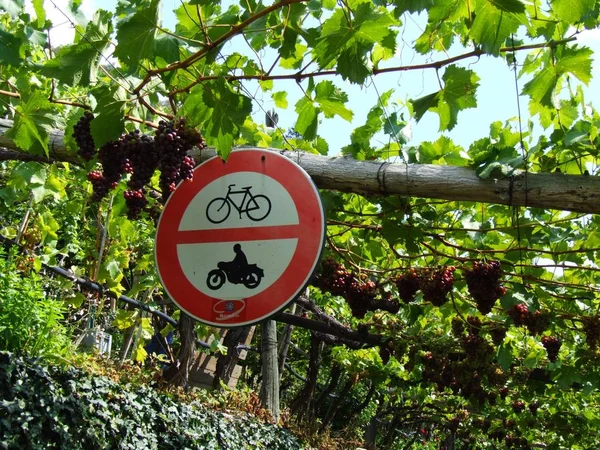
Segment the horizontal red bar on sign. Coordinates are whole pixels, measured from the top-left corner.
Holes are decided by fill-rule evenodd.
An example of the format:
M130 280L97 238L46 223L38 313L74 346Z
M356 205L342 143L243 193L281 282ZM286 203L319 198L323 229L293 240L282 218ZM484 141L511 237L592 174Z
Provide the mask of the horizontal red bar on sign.
M253 227L228 228L201 230L182 230L177 233L176 244L214 243L223 242L246 241L267 240L288 239L299 238L302 233L302 227L297 224L293 225L281 225L275 226Z

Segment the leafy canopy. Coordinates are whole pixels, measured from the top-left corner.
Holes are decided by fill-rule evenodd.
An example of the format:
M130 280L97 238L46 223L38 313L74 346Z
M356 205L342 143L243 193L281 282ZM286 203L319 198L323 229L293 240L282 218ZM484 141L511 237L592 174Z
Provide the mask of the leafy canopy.
M165 299L152 260L155 222L163 206L152 194L137 221L127 219L126 182L117 183L105 200L94 203L88 173L98 168L98 159L79 160L72 129L85 110L92 112L91 133L96 148L138 128L157 127L160 120L183 119L225 158L236 145L271 147L324 154L343 145L342 156L379 162L378 179L384 181L388 162L399 162L409 176L412 164L456 165L487 179L524 183L532 171L597 177L600 116L584 89L592 79L593 50L576 41L587 30L597 31L600 9L594 0L391 0L232 2L190 0L179 3L167 24L164 3L157 0L122 1L112 10L101 9L85 18L78 0L58 7L73 21L62 28L43 1L0 0L0 110L4 132L0 144L16 147L20 153L0 160L1 234L19 240L38 256L21 262L22 272L39 270L42 263L62 263L119 293L142 297L154 306ZM598 314L600 233L598 216L533 208L323 191L328 221L327 257L346 267L342 271L376 307L363 312L353 293L321 285L310 288L315 301L328 314L349 327L379 334L390 341L388 347L353 349L337 345L317 376L322 384L328 379L331 360L349 374L352 401L366 397L367 386L374 386L381 410L366 406L357 423L362 427L375 415L387 423L396 423L397 411L408 411L401 427L405 436L413 436L425 422L430 438L453 439L478 448L505 448L526 442L553 448L594 448L599 421ZM471 113L496 108L481 96L486 61L502 61L520 93L522 116L491 122L483 137L463 148L447 135ZM490 309L482 308L467 280L476 263L499 261L503 270ZM400 276L432 281L438 274L455 279L443 302L420 284L412 301L402 302ZM133 358L144 359L144 339L152 336L149 319L125 310L116 312L115 328L137 328L140 339ZM396 81L379 91L383 78L414 71L435 81L413 97ZM425 142L410 143L411 127L420 127L429 116L439 120L438 132ZM352 133L328 142L323 131L345 122L353 123ZM282 120L270 129L262 122L273 104ZM65 299L76 310L88 308L80 295ZM299 333L294 342L309 352L309 335ZM160 189L160 176L149 174L149 191ZM413 41L404 34L416 22L419 32ZM305 370L305 359L290 359L295 370ZM561 342L556 356L548 351L553 338ZM341 430L348 415L331 425ZM315 411L324 419L326 408Z

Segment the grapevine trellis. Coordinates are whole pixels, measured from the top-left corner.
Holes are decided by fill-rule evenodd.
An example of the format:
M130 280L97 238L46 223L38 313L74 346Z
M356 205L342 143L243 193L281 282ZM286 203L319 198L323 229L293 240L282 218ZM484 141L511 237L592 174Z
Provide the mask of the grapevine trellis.
M282 403L321 438L327 431L357 437L356 446L451 448L596 448L600 409L600 284L599 121L584 87L592 78L592 53L579 39L600 24L597 6L592 0L538 0L324 1L290 0L234 3L181 1L172 31L160 22L160 0L125 2L88 20L49 0L75 31L74 41L57 46L45 2L34 0L31 12L19 0L0 1L0 194L2 239L29 252L16 258L25 278L34 269L67 277L82 288L130 305L126 308L100 302L99 316L115 309L130 321L128 307L139 308L178 329L165 379L184 385L196 345L207 348L205 329L183 314L175 321L175 306L164 297L153 267L154 226L171 191L191 177L194 166L218 154L225 157L236 147L261 147L280 152L304 168L321 191L328 219L324 260L310 281L310 296L295 299L294 309L273 316L284 328L278 350L267 326L263 340L290 371L281 376ZM491 124L487 135L464 148L454 143L447 132L464 123L463 110L491 105L481 96L483 63L503 60L516 91L505 98L518 108L516 120ZM403 129L428 115L438 116L441 135L416 145L406 142ZM341 139L341 154L331 158L324 131L335 128L336 120L352 122L355 129ZM417 71L438 76L415 97L398 74ZM224 344L230 353L218 357L218 370L231 370L244 330L235 330ZM255 118L270 100L283 119L290 102L294 121L283 128L269 111L266 127ZM251 361L246 363L253 388L274 374ZM384 77L393 77L394 91L379 91ZM352 104L365 108L364 123L357 123ZM410 23L420 30L413 43L406 40ZM530 121L520 114L527 98Z
M407 368L418 362L424 365L423 379L437 386L438 391L449 389L456 394L492 405L509 394L508 388L502 387L499 394L482 388L481 379L492 385L506 385L507 377L495 361L496 346L501 346L509 328L497 315L504 309L498 303L507 291L503 284L526 286L534 281L549 297L565 297L552 289L567 287L581 291L580 298L588 301L594 298L599 288L523 274L522 268L560 268L565 271L598 272L596 267L573 264L521 264L523 254L546 255L556 258L564 255L596 253L597 248L566 248L562 250L548 250L544 242L539 247L523 245L518 235L535 224L520 223L490 230L500 234L518 232L516 238L505 248L489 249L473 248L455 243L453 234L483 231L475 228L445 227L420 231L420 243L427 253L403 255L390 246L397 260L409 263L387 268L371 269L372 263L354 252L337 245L334 241L355 230L385 236L387 211L363 214L360 210L339 209L329 222L328 245L351 269L330 259L326 260L312 282L320 290L345 299L354 317L363 320L368 313L386 311L394 316L401 310L400 299L406 306L413 304L418 293L422 293L422 303L440 308L450 301L457 313L452 322L452 332L459 343L458 347L438 348L420 343L421 354L415 353L413 348L408 356ZM94 169L87 175L94 189L91 201L100 202L119 182L124 175L129 174L128 188L124 193L129 218L138 219L148 201L132 202L132 192L143 192L157 168L162 170L160 185L163 202L175 187L175 182L191 178L191 151L194 144L202 141L199 135L189 144L187 139L176 138L176 133L186 136L194 135L182 128L172 132L178 125L162 123L159 129L169 142L180 141L182 145L173 147L174 153L164 152L166 164L158 157L156 141L138 132L131 132L118 141L105 144L99 154L102 171ZM314 320L287 313L278 313L273 319L311 330L318 342L355 349L376 347L384 366L393 356L400 357L406 350L406 342L415 338L398 330L393 338L373 333L368 322L354 331L305 300L298 299L299 303L318 319ZM580 324L579 331L589 348L597 349L600 326L600 317L553 310L545 306L548 302L542 299L534 312L524 303L518 301L504 311L515 326L524 328L531 336L539 337L550 362L557 362L563 340L553 335L542 335L556 318ZM457 307L453 288L456 268L448 263L454 261L477 308L484 317L493 311L495 319L482 321L478 316L462 314ZM95 159L95 146L89 132L90 114L76 126L75 136L80 146L79 157L89 160ZM46 266L47 270L68 277L85 288L103 292L101 285L74 276L61 268ZM117 298L130 305L160 316L173 325L180 325L168 316L121 294ZM445 261L445 265L422 268L409 267L412 260L428 257ZM518 255L517 262L512 263L513 272L503 271L494 256L511 254ZM301 392L293 404L300 411L313 401L314 388ZM305 379L292 369L292 374L305 382L307 387L316 384L316 371L310 368ZM546 225L556 225L575 220L585 221L589 216L583 215L547 221ZM457 415L446 425L450 431L457 430L464 419ZM515 413L519 414L528 406L520 399L511 404ZM319 354L310 352L309 367L316 367L320 360ZM537 373L536 379L551 382L549 373ZM343 387L344 397L356 383L352 382ZM531 413L536 414L537 402L528 404ZM197 341L196 345L209 349L207 342ZM327 416L325 424L333 420L333 416ZM515 437L514 446L523 441ZM493 345L486 340L486 335L491 337ZM391 430L395 430L398 425L390 424ZM394 299L394 286L399 299ZM135 199L144 199L144 193Z

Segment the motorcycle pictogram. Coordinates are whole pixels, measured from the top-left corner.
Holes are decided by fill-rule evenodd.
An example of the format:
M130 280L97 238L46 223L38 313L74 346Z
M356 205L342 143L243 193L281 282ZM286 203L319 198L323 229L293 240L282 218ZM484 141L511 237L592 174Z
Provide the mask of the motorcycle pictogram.
M244 213L252 220L258 222L264 220L269 214L271 210L271 201L267 196L260 194L254 195L250 192L253 186L247 186L237 190L231 190L236 184L232 184L228 186L226 197L218 197L211 200L208 204L206 210L206 216L209 221L214 224L218 224L224 222L230 215L232 206L237 210L240 220ZM232 196L238 196L243 195L242 199L239 205L233 200Z
M217 290L221 288L226 281L235 284L243 284L246 288L253 289L259 285L264 275L264 271L255 264L248 264L246 256L241 249L241 245L237 242L232 249L236 254L235 259L229 262L223 261L217 264L218 268L210 271L207 277L207 286L213 290Z

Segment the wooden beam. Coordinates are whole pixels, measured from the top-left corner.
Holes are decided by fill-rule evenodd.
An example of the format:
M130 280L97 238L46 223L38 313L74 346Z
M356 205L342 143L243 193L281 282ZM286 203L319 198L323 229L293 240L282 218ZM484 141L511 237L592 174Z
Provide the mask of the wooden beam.
M600 176L568 175L557 173L530 173L509 177L480 179L472 168L425 164L409 164L355 160L349 157L332 157L274 149L269 150L278 151L303 167L319 188L370 195L395 195L461 201L467 201L562 210L584 213L600 213ZM54 130L50 135L50 159L58 161L72 160L73 154L65 149L62 131ZM0 147L13 150L19 150L11 139L4 134L12 125L11 121L0 119ZM198 163L217 155L214 148L192 153Z

